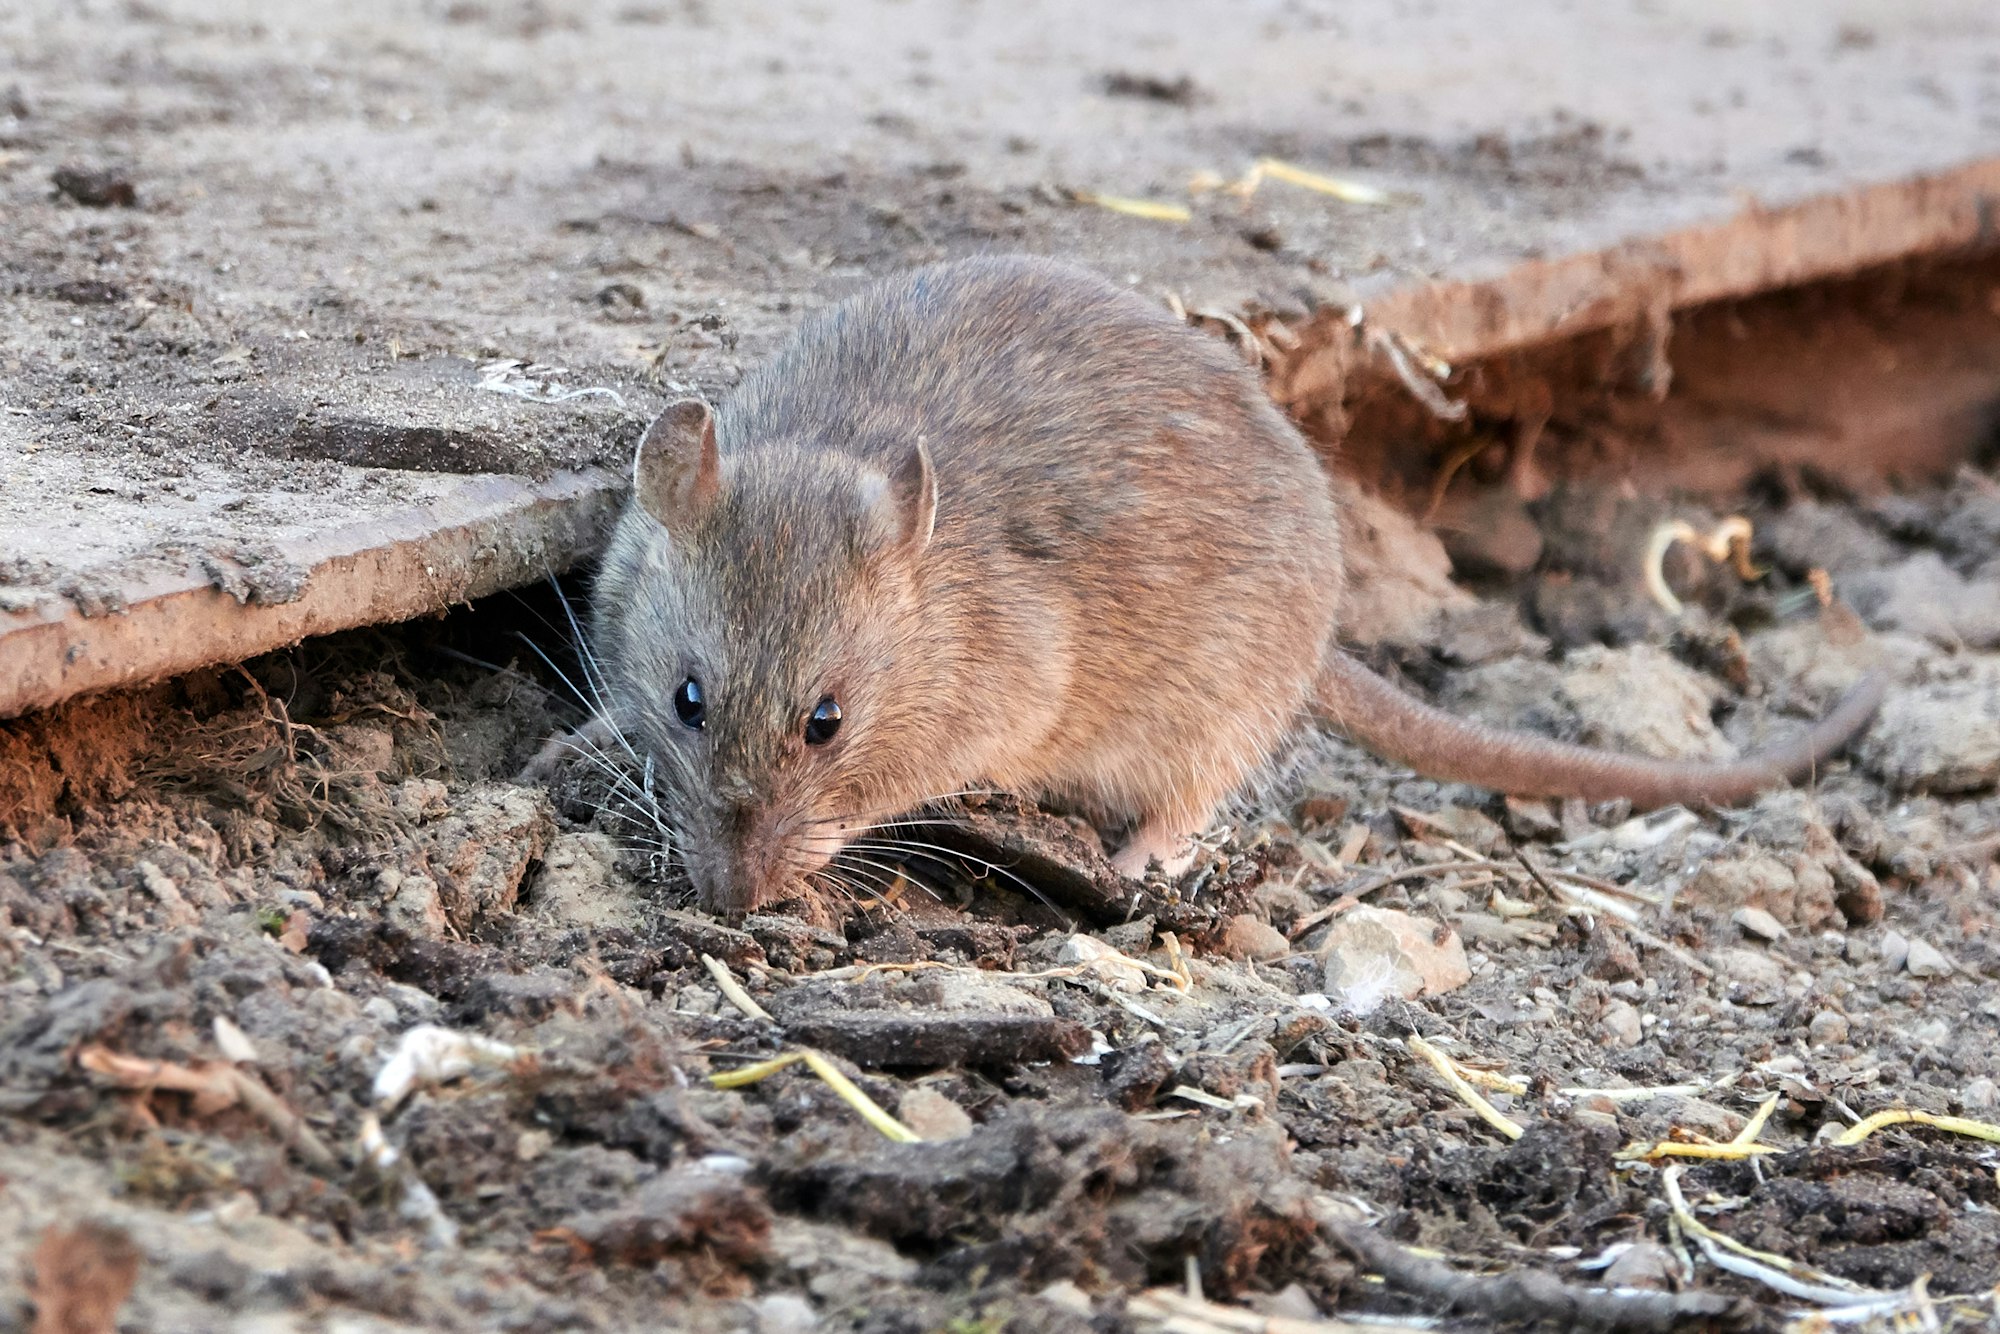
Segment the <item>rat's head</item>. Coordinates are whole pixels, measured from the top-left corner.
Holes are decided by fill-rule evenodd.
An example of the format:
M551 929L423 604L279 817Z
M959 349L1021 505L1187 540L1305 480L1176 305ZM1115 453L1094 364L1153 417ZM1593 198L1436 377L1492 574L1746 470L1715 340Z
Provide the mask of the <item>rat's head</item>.
M921 628L914 578L933 532L937 495L929 452L918 438L887 452L899 460L889 472L861 461L835 441L734 441L727 455L718 452L715 418L700 401L672 404L643 437L635 462L633 498L599 587L602 653L613 700L633 744L653 760L655 784L689 875L705 907L731 913L753 910L829 860L861 826L930 797L908 760L922 748Z

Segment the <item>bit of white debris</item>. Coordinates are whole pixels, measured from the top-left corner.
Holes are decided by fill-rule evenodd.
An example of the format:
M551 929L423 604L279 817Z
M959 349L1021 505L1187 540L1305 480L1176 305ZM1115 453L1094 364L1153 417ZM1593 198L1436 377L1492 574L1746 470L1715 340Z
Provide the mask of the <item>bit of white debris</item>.
M1190 1085L1178 1085L1168 1091L1164 1096L1178 1098L1222 1111L1261 1110L1265 1105L1263 1100L1250 1094L1238 1094L1231 1098L1225 1098Z
M1139 993L1148 989L1148 971L1142 964L1095 937L1083 934L1074 934L1065 941L1058 956L1058 962L1064 965L1078 965L1114 992Z
M1324 992L1339 999L1342 1012L1366 1017L1392 996L1411 1000L1420 995L1442 995L1467 983L1472 973L1458 933L1398 910L1361 907L1337 919L1319 949L1324 961Z
M1775 942L1788 934L1788 929L1772 914L1766 910L1752 906L1745 906L1737 909L1732 915L1732 922L1747 935L1764 941Z
M1091 1030L1089 1034L1091 1042L1090 1050L1071 1059L1071 1063L1089 1066L1098 1066L1104 1057L1117 1049L1108 1043L1103 1033L1097 1030Z
M606 396L623 409L627 405L616 390L602 386L575 387L560 385L558 378L568 373L566 368L503 358L480 365L479 389L547 404L556 404L591 396Z
M517 1060L521 1054L517 1047L475 1034L463 1033L431 1025L422 1025L406 1031L374 1080L373 1090L379 1109L385 1112L393 1109L418 1086L441 1084L461 1077L481 1066L501 1066Z
M387 1140L376 1117L372 1113L364 1116L358 1139L363 1165L373 1170L385 1181L392 1181L399 1187L401 1198L398 1213L405 1219L423 1226L432 1245L441 1248L456 1247L459 1236L459 1227L444 1211L434 1192L408 1167L399 1151Z
M738 1155L718 1152L706 1155L695 1161L694 1166L699 1170L720 1175L739 1176L746 1175L751 1169L752 1165L749 1160Z
M1953 963L1937 948L1921 938L1910 938L1904 966L1912 976L1920 978L1933 978L1950 976L1955 970Z
M255 1064L258 1060L257 1048L239 1026L225 1016L216 1015L212 1023L213 1034L217 1047L226 1061L238 1064Z

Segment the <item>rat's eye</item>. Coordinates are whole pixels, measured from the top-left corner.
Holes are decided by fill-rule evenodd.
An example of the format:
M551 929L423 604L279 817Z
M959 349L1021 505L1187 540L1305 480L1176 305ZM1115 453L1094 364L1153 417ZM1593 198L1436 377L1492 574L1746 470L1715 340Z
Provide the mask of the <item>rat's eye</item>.
M816 746L828 743L839 729L843 716L842 709L834 697L830 695L821 699L810 713L805 724L804 735L807 744Z
M700 683L691 677L683 681L673 696L674 709L681 722L691 729L701 730L705 719L705 700Z

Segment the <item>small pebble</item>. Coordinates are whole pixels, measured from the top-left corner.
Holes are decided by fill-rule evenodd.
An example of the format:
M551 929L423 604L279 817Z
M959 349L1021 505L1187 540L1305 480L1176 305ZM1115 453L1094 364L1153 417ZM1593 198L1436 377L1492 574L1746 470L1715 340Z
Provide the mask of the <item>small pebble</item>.
M1936 1046L1948 1040L1953 1030L1949 1022L1941 1018L1933 1018L1917 1026L1910 1034L1912 1040L1920 1046Z
M1760 950L1739 947L1720 951L1715 960L1719 973L1731 980L1753 990L1766 989L1774 991L1784 984L1787 975L1782 965Z
M1302 1323L1316 1323L1322 1319L1322 1314L1308 1292L1297 1282L1288 1285L1277 1293L1265 1298L1258 1304L1265 1315Z
M899 1103L898 1112L904 1123L926 1141L942 1141L964 1138L972 1133L974 1124L968 1114L950 1098L934 1089L920 1085L904 1094Z
M1078 1286L1070 1280L1060 1280L1045 1287L1036 1294L1039 1300L1079 1316L1088 1317L1093 1313L1092 1303L1088 1295Z
M1825 1010L1814 1015L1808 1026L1808 1039L1812 1046L1830 1046L1846 1043L1851 1028L1848 1019L1837 1011Z
M1773 943L1787 935L1787 929L1773 914L1762 908L1747 906L1737 909L1732 915L1732 920L1747 936Z
M1635 1288L1663 1291L1672 1290L1677 1284L1679 1266L1672 1252L1651 1241L1640 1241L1629 1246L1604 1271L1602 1282L1606 1288Z
M1272 960L1292 952L1292 944L1285 935L1257 916L1247 913L1232 916L1218 940L1218 951L1227 958L1246 960Z
M802 1297L786 1292L758 1298L754 1304L757 1334L805 1334L819 1327L819 1321L812 1305Z
M1969 1112L1988 1112L2000 1106L2000 1084L1990 1077L1981 1076L1970 1081L1966 1086L1963 1093L1964 1107Z
M374 1022L385 1027L397 1024L400 1020L400 1013L396 1005L385 997L377 996L371 998L362 1004L360 1013Z
M1892 929L1884 933L1879 943L1880 957L1885 970L1892 972L1900 970L1910 953L1911 942L1899 932Z
M1933 978L1950 976L1954 971L1953 965L1938 949L1920 938L1913 938L1908 943L1905 965L1912 976L1920 978Z
M1639 1044L1644 1038L1643 1020L1638 1009L1627 1001L1613 1000L1606 1007L1599 1021L1599 1027L1606 1041L1620 1048L1630 1048Z

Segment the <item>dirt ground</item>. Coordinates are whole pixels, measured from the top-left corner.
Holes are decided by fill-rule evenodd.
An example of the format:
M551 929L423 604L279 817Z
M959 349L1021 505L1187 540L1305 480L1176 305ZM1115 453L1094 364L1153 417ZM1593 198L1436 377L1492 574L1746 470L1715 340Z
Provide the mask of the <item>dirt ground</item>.
M1398 507L1357 500L1356 647L1460 713L1651 755L1722 756L1798 728L1871 665L1892 675L1882 716L1817 782L1729 812L1547 806L1417 779L1329 738L1301 737L1177 885L1119 882L1089 831L997 798L924 815L898 876L861 901L808 896L735 924L700 915L659 863L655 831L587 764L539 789L510 776L587 702L567 606L587 604L586 578L0 722L0 1330L158 1330L1298 1331L1336 1312L1401 1328L1599 1327L1541 1287L1511 1302L1472 1281L1509 1275L1675 1296L1680 1324L1756 1327L1918 1286L1901 1328L2000 1328L2000 1146L1947 1126L1896 1124L1842 1145L1848 1126L1895 1108L2000 1124L2000 271L1980 259L1697 313L1664 330L1470 369L1460 424L1395 401L1322 395L1307 427L1389 482ZM1712 210L1747 183L1780 200L1854 173L1955 162L2000 128L2000 72L1981 5L1539 10L1497 36L1477 5L1265 6L1237 31L1092 19L1058 43L1041 8L800 6L782 50L747 6L505 3L410 8L114 5L0 12L0 616L57 604L110 613L125 579L187 566L252 600L289 596L288 550L321 528L438 502L460 477L597 467L666 393L723 388L807 306L892 265L1004 244L1075 255L1187 300L1339 301ZM1310 195L1199 200L1185 229L1075 204L1069 189L1162 197L1269 151L1413 194L1402 213L1333 212ZM1681 615L1644 588L1642 551L1665 520L1707 531L1730 513L1751 520L1749 573L1676 545L1663 563ZM727 1088L731 1073L809 1047L923 1142L895 1141L803 1063ZM1357 1219L1451 1264L1442 1294L1342 1245ZM1483 1119L1425 1057L1425 1042L1472 1073L1519 1138ZM1762 1153L1648 1158L1667 1139L1710 1153L1748 1128ZM1290 60L1352 70L1352 88L1273 76ZM549 403L491 390L546 385L617 391ZM1763 1279L1699 1227L1763 1254Z
M1547 569L1496 597L1443 596L1422 633L1387 656L1462 712L1656 754L1718 754L1797 724L1874 657L1892 662L1896 686L1853 762L1734 813L1550 808L1417 780L1329 739L1302 741L1183 884L1132 895L1070 825L989 801L912 828L908 875L881 902L798 901L731 927L698 914L657 873L647 832L586 767L544 793L506 778L577 705L519 634L576 674L558 599L532 592L399 632L359 632L139 694L76 702L0 731L4 1020L0 1025L0 1328L24 1328L74 1267L138 1258L123 1329L1158 1329L1137 1293L1197 1275L1205 1293L1268 1313L1441 1311L1371 1282L1320 1230L1324 1215L1358 1208L1394 1237L1494 1271L1520 1270L1741 1295L1762 1322L1799 1305L1675 1249L1661 1165L1620 1157L1667 1137L1731 1139L1765 1098L1776 1102L1755 1162L1688 1161L1680 1188L1707 1225L1874 1291L1927 1279L1944 1319L1989 1320L2000 1249L1994 1145L1913 1126L1834 1146L1850 1120L1892 1108L1996 1120L2000 905L2000 482L1971 468L1951 484L1863 504L1802 497L1752 510L1763 580L1681 580L1694 605L1671 634L1627 614L1643 593L1587 571L1576 512L1665 505L1578 483L1540 503ZM893 1144L802 1066L735 1090L709 1078L805 1045L816 1048L930 1143ZM1418 1035L1470 1067L1527 1081L1493 1101L1527 1131L1513 1143L1477 1119L1408 1045ZM506 1045L395 1057L425 1025ZM716 959L772 1017L751 1019L725 998L702 959ZM1826 568L1852 607L1820 611L1807 575ZM1443 990L1404 1000L1408 972Z

